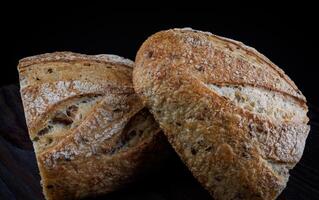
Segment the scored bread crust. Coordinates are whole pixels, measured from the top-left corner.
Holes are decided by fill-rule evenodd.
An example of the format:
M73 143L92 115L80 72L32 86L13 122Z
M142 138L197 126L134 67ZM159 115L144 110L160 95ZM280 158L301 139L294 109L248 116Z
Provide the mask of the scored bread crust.
M113 191L131 181L148 170L165 156L165 143L156 122L144 107L133 90L132 77L133 61L114 55L86 55L69 52L56 52L30 57L20 60L18 67L20 80L21 92L29 134L34 146L41 177L41 182L46 199L77 199L88 196L93 196ZM76 110L74 115L70 110L71 108Z
M136 91L160 125L168 139L178 154L201 184L210 192L215 199L275 199L285 187L289 176L289 169L293 168L302 156L306 138L309 132L306 99L285 73L268 59L254 49L239 42L221 37L208 33L185 28L186 29L173 29L156 33L145 41L137 53L133 75L133 84ZM262 108L262 102L271 101L276 109L272 114L266 113L270 110L268 107ZM247 98L252 100L251 106L258 104L262 110L250 109L245 107ZM241 97L245 90L255 92L260 95ZM236 100L230 97L238 94L240 98ZM278 106L275 99L281 100ZM235 95L228 93L235 92Z

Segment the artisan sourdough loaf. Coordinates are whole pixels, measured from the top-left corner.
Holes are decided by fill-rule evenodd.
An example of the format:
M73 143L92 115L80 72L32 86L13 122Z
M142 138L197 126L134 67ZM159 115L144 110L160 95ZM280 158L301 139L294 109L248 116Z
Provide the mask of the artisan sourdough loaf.
M309 130L307 112L306 99L285 73L268 59L254 49L236 41L207 33L187 28L183 29L174 29L158 32L146 40L139 50L136 57L136 66L133 72L133 82L135 90L158 122L175 150L201 184L218 200L245 199L275 199L285 187L289 176L289 172L301 158Z
M142 173L160 161L164 147L163 139L160 133L160 129L150 113L144 107L133 90L132 79L133 61L112 55L98 55L92 56L66 52L56 52L21 59L18 67L20 79L21 95L24 107L26 120L30 137L33 143L42 180L41 182L46 199L75 199L110 192L133 180L137 175Z

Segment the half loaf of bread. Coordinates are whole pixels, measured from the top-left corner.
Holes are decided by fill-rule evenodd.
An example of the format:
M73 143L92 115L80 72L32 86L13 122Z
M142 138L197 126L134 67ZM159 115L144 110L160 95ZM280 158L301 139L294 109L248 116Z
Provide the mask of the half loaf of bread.
M133 61L112 55L97 55L93 56L67 52L55 52L21 59L18 67L20 79L21 93L29 134L33 143L40 172L42 186L46 199L75 199L110 192L133 180L137 176L159 161L162 155L164 140L160 133L160 129L150 113L144 107L133 90L132 79Z

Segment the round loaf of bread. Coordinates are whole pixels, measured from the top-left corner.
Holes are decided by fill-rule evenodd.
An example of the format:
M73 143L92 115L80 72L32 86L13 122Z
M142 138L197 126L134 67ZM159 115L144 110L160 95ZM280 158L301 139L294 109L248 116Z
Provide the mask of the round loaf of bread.
M199 181L212 195L216 200L246 199L275 199L285 187L289 176L289 172L301 158L309 130L307 112L306 99L285 73L268 59L254 49L236 41L207 33L186 28L184 29L174 29L158 32L146 40L139 50L136 57L136 66L133 72L133 82L135 90L159 123L168 139L178 154L193 174Z
M160 129L153 117L143 105L133 90L132 79L133 62L118 56L110 55L98 55L92 56L67 52L57 52L25 58L21 60L18 67L20 79L21 93L29 134L33 144L40 172L42 186L46 199L77 199L88 196L93 196L113 191L131 181L138 175L157 165L165 155L165 141Z

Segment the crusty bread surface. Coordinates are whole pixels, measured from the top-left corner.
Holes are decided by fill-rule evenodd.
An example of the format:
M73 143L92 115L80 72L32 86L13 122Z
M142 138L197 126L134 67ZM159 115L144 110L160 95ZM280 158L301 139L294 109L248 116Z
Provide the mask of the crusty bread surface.
M86 55L68 52L56 52L21 59L18 67L20 80L21 93L29 134L34 146L41 177L41 182L46 199L75 199L107 193L113 191L131 181L160 161L163 150L163 137L157 124L134 92L132 84L132 71L134 63L127 59L113 55Z
M210 33L185 28L183 29L173 29L156 33L145 41L137 53L133 75L133 84L135 90L160 125L168 139L178 154L196 178L212 195L216 200L247 199L275 199L285 187L289 176L289 170L293 168L302 156L306 138L309 131L306 100L293 82L283 71L264 56L254 49L236 41L214 35Z

